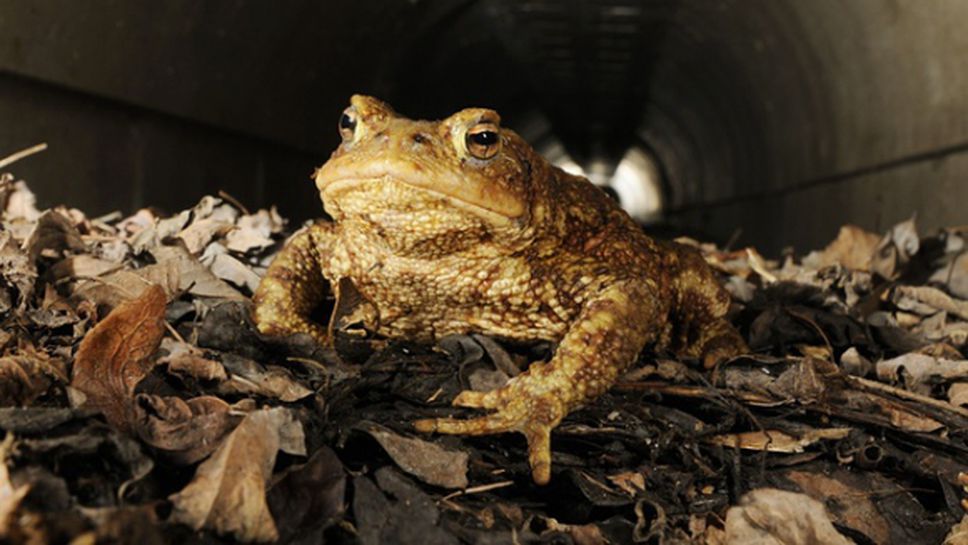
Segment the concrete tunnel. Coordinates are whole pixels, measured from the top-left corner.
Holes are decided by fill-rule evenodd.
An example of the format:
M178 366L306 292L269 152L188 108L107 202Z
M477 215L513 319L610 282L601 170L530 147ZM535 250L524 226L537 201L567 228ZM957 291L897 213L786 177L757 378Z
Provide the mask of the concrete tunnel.
M291 1L282 3L241 0L215 3L39 0L7 3L0 11L0 156L46 141L50 149L10 167L30 183L43 205L65 203L93 214L151 206L174 212L221 188L251 208L277 204L283 214L298 221L321 214L309 175L338 143L337 120L352 93L376 94L410 117L440 118L468 105L494 108L552 161L610 187L634 215L660 233L685 232L736 245L754 244L770 255L792 244L801 252L824 245L848 221L878 232L916 213L922 232L968 222L968 31L968 3L955 1L877 0L535 0Z

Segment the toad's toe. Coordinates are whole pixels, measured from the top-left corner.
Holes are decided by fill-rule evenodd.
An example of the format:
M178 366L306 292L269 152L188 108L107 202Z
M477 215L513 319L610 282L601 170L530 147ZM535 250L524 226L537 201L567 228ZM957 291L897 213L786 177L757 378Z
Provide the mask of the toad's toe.
M480 417L467 419L448 418L422 419L414 423L415 429L421 432L463 435L486 435L510 432L522 433L527 438L530 464L534 481L541 486L549 482L551 474L551 431L566 413L560 399L549 393L535 396L512 387L485 393L469 391L462 392L453 403L459 406L496 409L494 413Z

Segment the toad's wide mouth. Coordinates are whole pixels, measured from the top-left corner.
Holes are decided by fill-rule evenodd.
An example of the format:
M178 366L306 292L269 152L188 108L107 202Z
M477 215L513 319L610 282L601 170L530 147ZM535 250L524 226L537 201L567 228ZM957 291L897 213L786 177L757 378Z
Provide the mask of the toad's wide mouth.
M342 193L374 184L398 182L448 201L451 205L479 216L492 223L505 224L521 218L526 213L526 205L517 196L493 184L447 175L431 177L427 176L416 176L409 172L386 168L344 169L337 166L332 168L328 162L316 172L315 181L317 187L323 197L336 198Z

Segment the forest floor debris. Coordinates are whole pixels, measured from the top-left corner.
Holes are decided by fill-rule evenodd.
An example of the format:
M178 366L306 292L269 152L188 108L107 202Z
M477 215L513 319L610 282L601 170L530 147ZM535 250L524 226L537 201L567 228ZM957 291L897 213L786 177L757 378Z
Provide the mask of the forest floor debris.
M649 350L609 394L569 416L553 434L554 475L549 487L533 485L520 436L430 437L413 433L411 422L420 418L467 412L449 404L465 386L487 391L550 353L547 344L509 345L478 335L445 338L435 346L386 341L341 322L334 349L322 348L303 336L277 340L259 334L248 321L248 298L290 229L274 209L249 212L228 197L204 197L195 207L167 217L147 208L125 218L118 214L94 218L68 206L39 211L27 185L4 172L0 184L0 541L39 543L203 543L240 542L401 544L604 543L964 543L968 445L968 225L920 236L913 218L880 235L846 225L828 247L798 258L793 251L771 260L751 248L729 250L687 239L720 273L734 300L733 318L754 351L711 370Z

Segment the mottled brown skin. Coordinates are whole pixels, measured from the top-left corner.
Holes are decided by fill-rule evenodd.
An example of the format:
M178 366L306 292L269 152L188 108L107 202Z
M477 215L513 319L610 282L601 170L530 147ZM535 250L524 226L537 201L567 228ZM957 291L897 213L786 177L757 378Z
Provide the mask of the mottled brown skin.
M416 421L418 431L475 435L516 431L526 435L534 481L543 484L550 480L550 432L569 412L605 392L648 344L670 349L681 356L703 358L707 365L746 350L745 343L725 319L730 299L700 255L691 248L651 240L614 201L588 181L551 166L513 131L499 128L499 115L487 109L466 109L438 122L408 120L377 99L355 95L345 117L356 126L342 129L344 141L314 178L332 222L320 222L296 235L273 262L255 296L254 318L261 332L280 335L306 333L327 344L331 336L325 327L310 320L310 313L341 278L349 278L368 303L366 327L384 336L431 340L452 334L480 332L510 339L549 340L558 344L551 361L535 364L501 388L487 393L464 391L454 401L454 405L492 410L487 416L467 420L447 418ZM477 145L466 134L490 130L500 137L494 148Z

